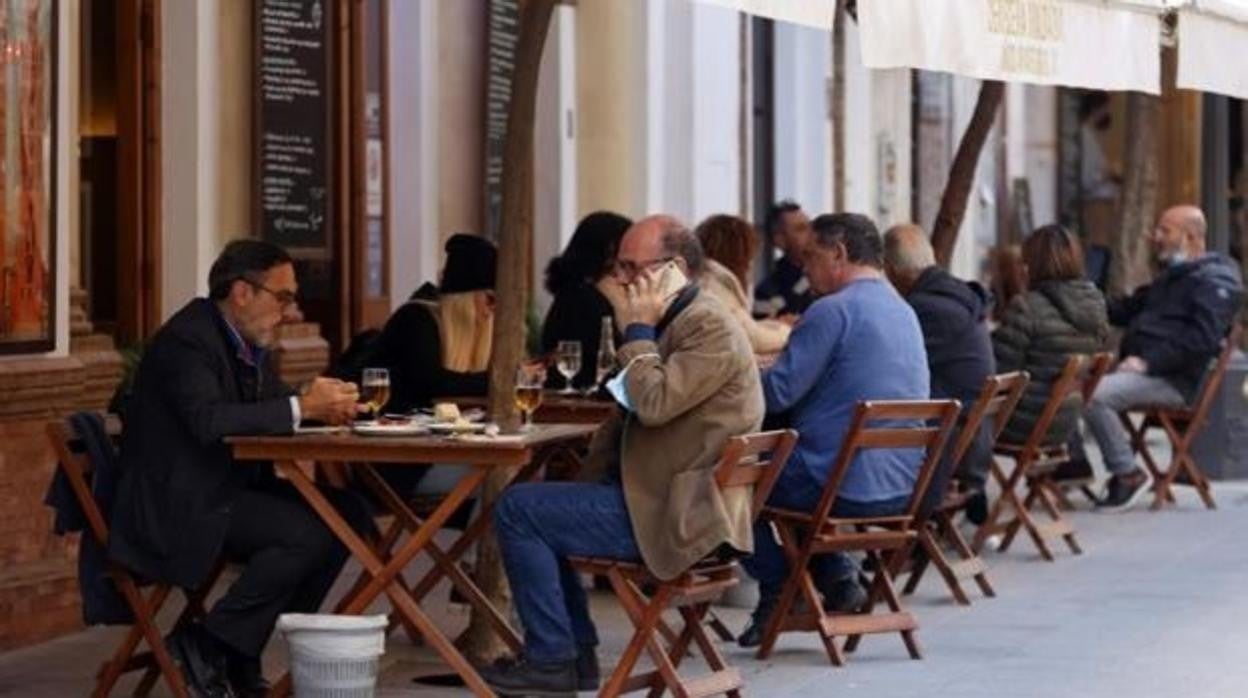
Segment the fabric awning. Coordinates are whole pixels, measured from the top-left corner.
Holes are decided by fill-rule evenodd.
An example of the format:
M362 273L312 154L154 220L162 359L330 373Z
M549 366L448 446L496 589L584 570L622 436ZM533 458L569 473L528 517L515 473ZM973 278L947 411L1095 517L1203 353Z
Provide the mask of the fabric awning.
M1178 59L1177 87L1222 94L1248 100L1248 31L1248 0L1169 0L1178 11L1177 41Z
M828 30L832 29L835 12L836 0L698 0L701 2L726 7L756 16Z
M910 67L986 79L1110 90L1134 90L1155 94L1160 93L1160 18L1165 9L1164 0L858 0L863 64L871 68Z

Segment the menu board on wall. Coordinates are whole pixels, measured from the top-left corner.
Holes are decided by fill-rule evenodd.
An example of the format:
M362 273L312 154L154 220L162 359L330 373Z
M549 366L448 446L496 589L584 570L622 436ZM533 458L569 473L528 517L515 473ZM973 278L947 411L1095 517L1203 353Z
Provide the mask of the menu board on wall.
M255 146L258 219L260 236L296 252L318 250L328 252L331 214L330 69L332 25L329 0L260 0L256 3Z
M515 57L519 36L519 0L489 0L486 110L485 179L485 235L494 240L498 240L501 224L503 155L505 147L508 117L515 69Z

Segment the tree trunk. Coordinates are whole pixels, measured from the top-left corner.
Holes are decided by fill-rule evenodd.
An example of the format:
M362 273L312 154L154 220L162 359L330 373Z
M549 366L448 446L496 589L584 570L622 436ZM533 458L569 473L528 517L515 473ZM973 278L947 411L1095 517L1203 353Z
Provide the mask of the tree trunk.
M513 395L516 369L524 359L525 323L530 292L527 262L532 245L533 201L531 186L536 95L542 52L556 0L522 0L518 43L516 53L503 162L501 215L495 317L489 381L490 415L508 433L514 433L520 425ZM478 544L476 582L488 599L505 615L509 612L511 599L495 538L488 531ZM505 655L508 649L496 636L484 619L474 612L461 643L468 659L479 664L486 664ZM487 478L482 493L483 504L491 504L515 474L511 470L494 469Z
M1004 83L999 81L984 81L981 86L973 116L962 138L954 159L938 213L932 229L932 241L937 261L942 266L947 268L950 262L974 182L978 160L993 124L1004 94Z
M1107 289L1111 297L1125 295L1149 279L1149 271L1144 240L1156 217L1159 178L1157 152L1157 136L1160 118L1160 100L1155 96L1131 91L1127 96L1126 150L1124 160L1125 173L1118 213L1118 225L1114 231Z
M845 65L845 25L848 20L845 4L847 0L837 0L832 31L832 81L830 103L832 126L832 147L833 211L845 211L845 106L846 102Z

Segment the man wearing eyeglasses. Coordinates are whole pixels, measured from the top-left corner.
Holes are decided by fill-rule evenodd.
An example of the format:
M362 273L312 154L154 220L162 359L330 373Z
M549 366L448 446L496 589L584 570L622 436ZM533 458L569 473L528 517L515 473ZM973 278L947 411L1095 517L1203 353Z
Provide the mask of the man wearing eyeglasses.
M300 394L279 381L270 358L276 326L295 311L297 286L291 257L278 246L253 239L230 242L209 270L209 297L193 299L161 328L147 346L126 405L120 458L123 474L113 508L110 556L146 578L197 590L223 559L244 563L242 574L201 622L185 626L169 637L169 646L195 696L262 696L266 688L258 660L280 612L316 612L346 559L346 551L286 482L277 480L270 466L234 463L225 436L291 433L302 421L315 420L331 424L347 423L356 414L358 397L356 385L318 377ZM370 525L365 508L349 494L331 493L332 500L362 529Z
M621 239L613 276L598 285L611 303L624 340L616 355L622 372L607 387L622 409L596 432L577 483L524 483L505 489L494 510L494 525L526 641L522 661L482 671L483 678L501 695L565 695L599 689L600 674L596 656L597 634L589 616L586 593L566 560L570 555L643 562L659 579L672 579L709 554L751 551L753 544L748 491L744 488L718 489L712 471L727 439L758 429L763 417L763 398L753 354L743 329L716 299L686 281L698 273L704 255L696 235L670 216L652 216L636 222Z

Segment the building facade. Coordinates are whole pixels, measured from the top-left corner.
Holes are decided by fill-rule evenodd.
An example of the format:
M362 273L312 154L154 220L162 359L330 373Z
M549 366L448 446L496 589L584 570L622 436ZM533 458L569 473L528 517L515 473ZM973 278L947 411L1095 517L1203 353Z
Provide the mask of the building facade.
M300 251L306 324L286 329L280 349L285 374L294 381L322 370L354 333L379 324L423 282L437 279L443 241L454 232L486 232L490 172L491 18L514 9L514 0L305 0L296 15L264 14L267 3L248 0L0 0L5 10L54 5L55 106L52 135L51 256L45 288L51 300L50 350L0 355L0 491L0 650L41 640L79 627L73 542L53 537L42 495L54 468L44 424L78 409L105 409L135 347L188 300L205 292L208 267L227 239L250 235L275 236L266 206L286 195L265 183L265 149L274 134L290 137L308 124L281 120L269 69L292 32L311 32L315 90L326 130L308 136L329 184L316 222L324 236ZM845 28L844 115L834 114L832 38L827 32L753 18L690 0L583 0L557 8L542 62L536 125L534 289L538 307L548 302L539 286L544 263L567 243L580 216L604 208L635 217L661 210L693 224L713 213L734 213L758 221L769 202L791 197L813 213L833 210L836 200L887 225L911 220L931 225L957 144L974 108L979 83L973 80L906 70L870 71L861 64L856 25ZM1059 88L1012 85L984 152L952 266L960 277L980 277L988 248L1026 233L1026 226L1075 216L1087 228L1085 206L1068 192L1079 164L1077 96ZM1201 140L1203 97L1178 93L1164 96L1163 203L1234 193L1216 179L1244 162L1243 125L1224 128L1229 165L1210 174L1200 166L1220 147ZM1211 106L1230 123L1246 113L1236 104ZM839 117L844 130L844 153L834 153L832 129ZM844 162L842 192L833 167Z

